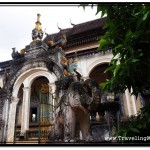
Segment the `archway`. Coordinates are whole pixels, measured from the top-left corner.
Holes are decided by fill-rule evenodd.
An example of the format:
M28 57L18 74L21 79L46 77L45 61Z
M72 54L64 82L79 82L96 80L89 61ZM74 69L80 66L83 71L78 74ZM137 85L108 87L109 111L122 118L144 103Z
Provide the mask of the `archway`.
M52 105L54 100L50 92L49 82L47 78L42 76L38 76L40 77L35 78L31 85L30 103L29 116L29 127L28 136L28 140L38 140L38 142L46 142L47 138L48 140L48 135L49 131L52 127L53 126L51 122L52 121L53 113L53 109Z
M94 80L100 85L102 83L106 82L106 80L111 78L112 75L110 71L105 73L104 73L107 68L108 68L109 64L110 63L104 62L99 64L98 64L93 67L90 71L89 73L89 77ZM101 102L106 102L107 101L106 97L107 93L105 93L102 95Z
M112 73L109 71L105 73L104 73L107 68L108 68L109 64L107 63L103 63L101 64L100 64L94 67L93 68L90 73L89 76L92 80L93 79L99 84L106 82L106 79L110 79L112 77ZM117 101L120 105L120 115L123 116L124 114L124 106L125 108L124 104L123 95L121 92L119 95L118 93L115 97L115 101ZM102 97L101 101L103 102L106 102L107 100L106 96L108 94L106 92L106 95L104 94L103 93Z
M47 69L47 68L38 67L38 68L31 69L27 71L20 75L14 84L13 89L12 96L12 100L10 106L8 124L7 141L9 143L13 143L14 141L15 122L16 120L16 111L17 105L20 100L20 98L18 98L18 93L21 86L23 87L23 100L22 107L21 124L21 133L23 133L19 135L23 136L21 135L25 136L25 132L29 130L29 121L30 103L30 99L32 84L36 78L40 77L41 76L46 77L49 84L52 86L53 90L54 90L55 87L54 84L57 79L55 75L53 73L49 73Z
M106 79L110 79L111 77L111 73L110 72L104 73L104 72L109 65L108 63L102 63L104 64L100 64L94 67L91 71L89 75L90 78L95 80L98 84L102 83L106 81Z

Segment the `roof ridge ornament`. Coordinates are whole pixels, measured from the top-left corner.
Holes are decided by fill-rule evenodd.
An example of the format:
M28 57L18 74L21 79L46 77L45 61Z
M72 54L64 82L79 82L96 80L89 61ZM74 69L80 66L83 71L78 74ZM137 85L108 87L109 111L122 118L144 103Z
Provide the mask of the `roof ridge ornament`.
M42 40L43 36L43 33L41 25L40 18L41 15L39 14L37 14L37 22L34 24L36 24L35 27L32 31L32 40Z
M57 26L60 31L62 30L58 25L58 21L57 23Z
M74 26L76 25L71 22L71 17L70 19L70 23L73 27Z
M40 30L42 30L41 26L40 17L42 15L38 14L37 15L37 20L35 28L39 31Z

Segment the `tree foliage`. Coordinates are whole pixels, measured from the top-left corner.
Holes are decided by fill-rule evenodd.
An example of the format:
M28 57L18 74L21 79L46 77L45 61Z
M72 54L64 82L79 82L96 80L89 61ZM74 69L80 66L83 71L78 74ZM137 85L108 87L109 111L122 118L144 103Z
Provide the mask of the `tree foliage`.
M122 93L127 89L131 90L131 86L133 90L132 93L137 96L144 91L150 89L150 4L127 4L123 5L119 4L97 4L97 13L101 12L101 17L107 14L107 21L103 28L107 32L102 36L100 37L99 46L98 50L105 50L112 48L113 57L110 63L110 67L105 71L111 71L113 75L111 79L101 85L105 90L112 91L116 93Z
M150 117L149 119L150 111L150 103L148 103L145 107L141 108L141 109L139 113L137 116L131 116L129 119L128 123L124 124L126 123L121 123L120 125L120 129L116 132L116 136L127 137L133 137L138 136L136 137L141 137L140 139L136 140L134 138L126 141L119 141L122 142L132 143L135 142L133 143L139 142L144 143L142 142L146 143L145 142L149 143L149 142L148 138L146 141L145 137L149 136L150 134L150 127L149 129L150 123ZM143 137L145 138L143 139L142 139Z
M124 93L126 89L133 90L132 92L137 98L138 94L143 95L146 90L150 90L150 4L129 4L122 5L120 4L97 4L97 14L101 11L101 17L107 14L107 20L103 28L106 31L104 35L100 37L99 46L98 50L104 50L112 49L113 57L108 68L107 68L105 72L112 71L112 78L101 84L104 90L113 92L118 93ZM150 131L150 117L149 119L150 111L150 103L147 103L141 110L137 116L133 116L129 118L128 124L121 123L120 129L116 134L117 136L128 137L141 136L145 136L149 135ZM135 141L131 140L125 142L138 142L140 141ZM83 6L90 5L87 4ZM94 6L92 3L92 7Z

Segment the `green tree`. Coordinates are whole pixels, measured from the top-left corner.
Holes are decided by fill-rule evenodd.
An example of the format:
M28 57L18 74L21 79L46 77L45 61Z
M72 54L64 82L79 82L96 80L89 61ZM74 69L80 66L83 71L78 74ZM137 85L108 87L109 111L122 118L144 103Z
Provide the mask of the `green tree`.
M150 90L150 4L127 4L123 5L119 4L97 4L97 13L101 12L101 17L107 14L107 20L103 28L106 30L105 34L100 37L99 46L98 50L105 50L112 48L113 57L110 63L110 67L105 71L111 71L113 75L111 79L101 85L105 90L112 91L116 93L120 93L125 92L126 88L130 91L132 86L133 92L131 93L138 97L139 92L141 95L146 90ZM87 5L85 3L84 7Z
M103 28L106 30L105 34L100 37L99 46L98 50L104 50L112 49L113 57L108 68L107 68L105 72L110 71L112 72L112 78L101 84L104 90L111 91L117 93L123 93L126 89L133 90L132 94L133 94L137 97L139 93L143 96L145 91L150 89L150 4L127 4L123 5L119 4L97 4L97 13L101 12L101 18L105 15L107 16L107 20ZM150 121L149 117L150 113L150 103L143 107L140 113L136 116L129 118L128 124L122 124L119 131L118 131L117 135L126 136L144 135L145 137L150 131L149 129ZM85 4L84 7L90 4ZM92 7L95 5L91 5Z

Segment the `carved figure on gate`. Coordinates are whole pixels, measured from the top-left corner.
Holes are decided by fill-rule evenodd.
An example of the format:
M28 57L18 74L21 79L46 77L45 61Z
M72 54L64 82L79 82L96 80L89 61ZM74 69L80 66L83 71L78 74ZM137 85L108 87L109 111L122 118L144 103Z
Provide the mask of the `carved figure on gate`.
M64 56L61 57L61 64L63 65L64 69L64 73L66 76L75 75L77 74L76 69L77 69L77 65L79 60L77 57L77 55L75 52L75 58L73 60L69 60Z

